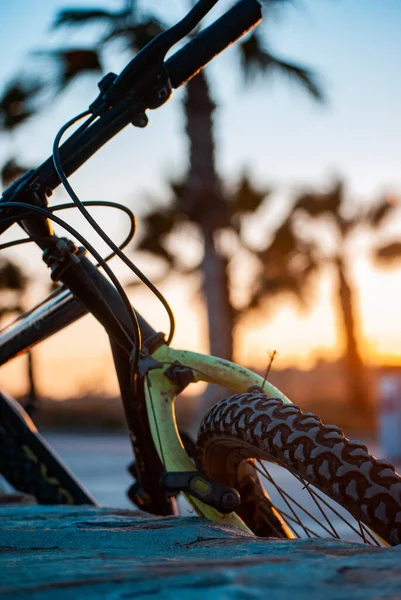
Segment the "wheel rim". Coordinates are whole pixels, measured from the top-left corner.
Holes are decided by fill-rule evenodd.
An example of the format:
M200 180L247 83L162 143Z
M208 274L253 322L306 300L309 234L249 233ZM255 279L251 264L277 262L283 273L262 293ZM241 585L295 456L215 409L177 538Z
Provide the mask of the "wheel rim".
M377 547L390 546L383 539L360 520L356 518L334 498L315 484L309 481L286 464L281 463L276 457L268 457L266 452L259 451L255 446L230 439L220 440L204 454L204 467L207 474L226 484L240 489L244 463L251 465L257 475L258 484L263 488L280 517L297 539L312 539L329 538L353 542L360 542ZM222 450L226 456L226 470L224 476L216 471L216 457Z
M308 538L317 539L330 537L335 539L360 542L378 547L389 545L373 532L361 521L352 516L350 512L341 506L324 492L286 467L278 465L271 465L266 461L257 461L256 467L263 486L284 521L290 528L297 538ZM290 493L279 483L281 479L280 474L276 473L277 468L289 473L297 486L295 491Z

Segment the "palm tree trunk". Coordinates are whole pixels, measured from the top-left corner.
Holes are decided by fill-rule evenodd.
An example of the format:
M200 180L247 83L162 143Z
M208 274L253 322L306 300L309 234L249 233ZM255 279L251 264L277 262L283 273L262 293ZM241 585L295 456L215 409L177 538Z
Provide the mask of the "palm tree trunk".
M346 340L345 358L349 393L352 406L358 414L368 416L367 413L371 411L365 381L365 369L361 357L357 339L354 300L354 293L347 274L344 263L341 259L337 259L336 266L338 281L338 293L340 312Z
M203 71L188 83L186 98L184 103L186 122L186 131L189 141L189 172L187 177L186 190L182 209L191 221L196 222L201 230L204 246L204 254L202 265L203 284L202 288L207 310L210 354L230 360L233 352L233 310L230 300L227 260L216 243L216 232L227 225L228 219L227 206L215 165L215 148L213 126L213 113L215 106L211 99L208 83ZM217 401L228 393L225 389L209 385L202 399L201 408L202 415Z
M232 330L233 326L232 317L232 309L229 298L227 267L225 259L218 254L213 240L213 236L211 232L204 232L204 258L202 263L203 281L203 293L206 301L208 320L210 351L213 355L231 360L232 356Z
M208 83L203 71L189 82L185 102L186 130L189 140L190 149L189 154L190 163L183 209L189 218L198 224L202 233L204 245L204 257L202 262L203 282L203 292L207 308L210 350L213 355L228 359L232 359L232 344L233 312L230 300L226 259L216 245L216 232L227 224L227 208L220 181L215 166L215 149L212 117L215 106L211 100Z

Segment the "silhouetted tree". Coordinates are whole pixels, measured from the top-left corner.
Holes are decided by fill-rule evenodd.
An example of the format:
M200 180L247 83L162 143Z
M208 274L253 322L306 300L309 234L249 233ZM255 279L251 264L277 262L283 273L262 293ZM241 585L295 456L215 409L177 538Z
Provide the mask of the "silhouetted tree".
M173 203L159 217L153 212L147 216L148 234L142 246L145 250L145 243L167 256L167 252L162 242L149 240L149 231L153 230L156 240L161 240L169 227L173 231L180 219L195 225L203 245L203 257L199 265L202 275L202 292L207 308L210 349L212 354L230 359L233 352L233 340L232 335L236 315L230 293L229 263L232 256L219 242L220 231L229 230L235 233L241 244L245 247L241 233L241 214L258 208L264 196L254 190L249 179L243 179L241 194L243 206L235 204L236 200L223 185L216 168L213 116L216 107L212 97L211 88L205 70L201 72L186 85L186 94L183 102L186 131L189 143L189 162L187 176L175 191ZM117 40L123 43L126 49L134 54L165 28L165 24L154 14L140 9L138 0L125 0L120 10L115 11L98 8L67 8L59 11L54 22L54 29L65 27L81 28L95 25L99 27L98 43L93 48L71 47L35 54L49 61L54 67L51 82L56 93L64 89L72 81L83 74L93 73L101 69L103 56L109 45ZM303 66L281 59L271 52L263 37L262 31L259 27L256 32L235 45L242 73L247 83L258 80L268 82L273 74L284 76L294 82L316 100L322 100L322 92L314 74ZM29 116L29 102L41 101L43 88L34 88L30 97L23 97L18 107L21 121ZM291 4L290 0L261 0L264 7L264 17L268 20L274 11L281 9L286 4ZM261 269L264 276L269 280L266 269Z
M0 290L7 292L5 296L5 301L0 307L0 323L5 314L21 313L24 309L24 298L26 290L29 284L29 279L25 272L18 265L12 261L4 259L0 266ZM38 397L34 352L31 350L27 352L27 378L28 382L27 403L25 407L30 415ZM12 157L3 166L0 173L0 177L3 187L6 187L28 170L28 168L21 165Z
M345 342L344 354L350 399L355 410L361 413L367 412L369 394L365 384L365 371L362 358L358 333L358 312L356 307L354 286L351 280L350 269L351 252L350 245L356 233L362 230L378 230L393 211L394 207L386 198L382 198L372 206L361 207L350 202L345 193L345 187L343 181L336 181L327 192L310 191L303 193L297 198L286 223L293 237L293 256L295 269L298 274L299 290L305 289L311 282L311 276L321 267L329 267L334 272L337 286L335 298L342 325ZM385 253L385 249L380 249L378 242L373 242L371 249L372 254ZM290 257L292 252L284 254ZM274 259L270 252L270 259Z
M187 135L189 140L189 170L178 199L180 213L197 227L202 237L204 256L200 266L203 274L203 291L208 313L210 348L212 353L227 358L232 357L232 341L233 315L227 266L230 258L220 248L216 238L220 230L231 227L229 205L230 199L223 187L216 168L213 122L214 103L211 97L211 89L206 75L204 70L187 84L184 108ZM119 40L134 54L166 27L156 15L139 9L139 2L135 0L125 0L120 10L115 11L98 8L67 8L59 11L54 22L54 29L65 27L79 28L94 25L100 26L98 42L95 48L65 48L40 54L52 60L58 75L52 78L57 90L61 90L74 79L82 74L100 70L104 51L110 43ZM248 81L253 81L260 75L271 75L275 73L290 78L317 100L322 100L322 93L313 73L302 66L280 59L269 50L259 30L236 45L242 72ZM289 0L263 0L267 20L273 11L282 7ZM166 216L171 216L170 207Z

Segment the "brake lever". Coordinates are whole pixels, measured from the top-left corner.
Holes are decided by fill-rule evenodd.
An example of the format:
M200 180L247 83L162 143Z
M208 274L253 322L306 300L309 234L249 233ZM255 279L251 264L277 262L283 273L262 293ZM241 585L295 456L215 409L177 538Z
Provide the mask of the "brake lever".
M119 75L112 73L107 74L99 83L100 93L98 97L88 109L97 116L103 114L125 96L131 92L139 79L145 75L149 65L153 65L152 71L155 81L160 80L162 90L160 94L162 102L154 108L167 101L171 93L171 86L168 94L165 85L168 80L168 74L164 66L164 60L169 50L177 43L191 32L219 0L199 0L186 16L175 25L166 31L161 33L142 49L128 64Z

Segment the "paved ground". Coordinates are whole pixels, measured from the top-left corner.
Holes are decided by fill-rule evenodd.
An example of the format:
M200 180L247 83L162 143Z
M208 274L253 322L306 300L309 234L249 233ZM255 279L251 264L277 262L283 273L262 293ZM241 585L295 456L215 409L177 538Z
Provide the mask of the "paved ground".
M81 599L90 600L98 598L117 599L144 598L148 600L221 599L250 600L287 600L291 598L302 600L401 600L401 547L392 549L376 549L350 542L312 540L292 541L272 541L256 539L232 528L220 526L194 518L145 518L125 510L21 506L0 509L0 598L5 599L26 600Z

